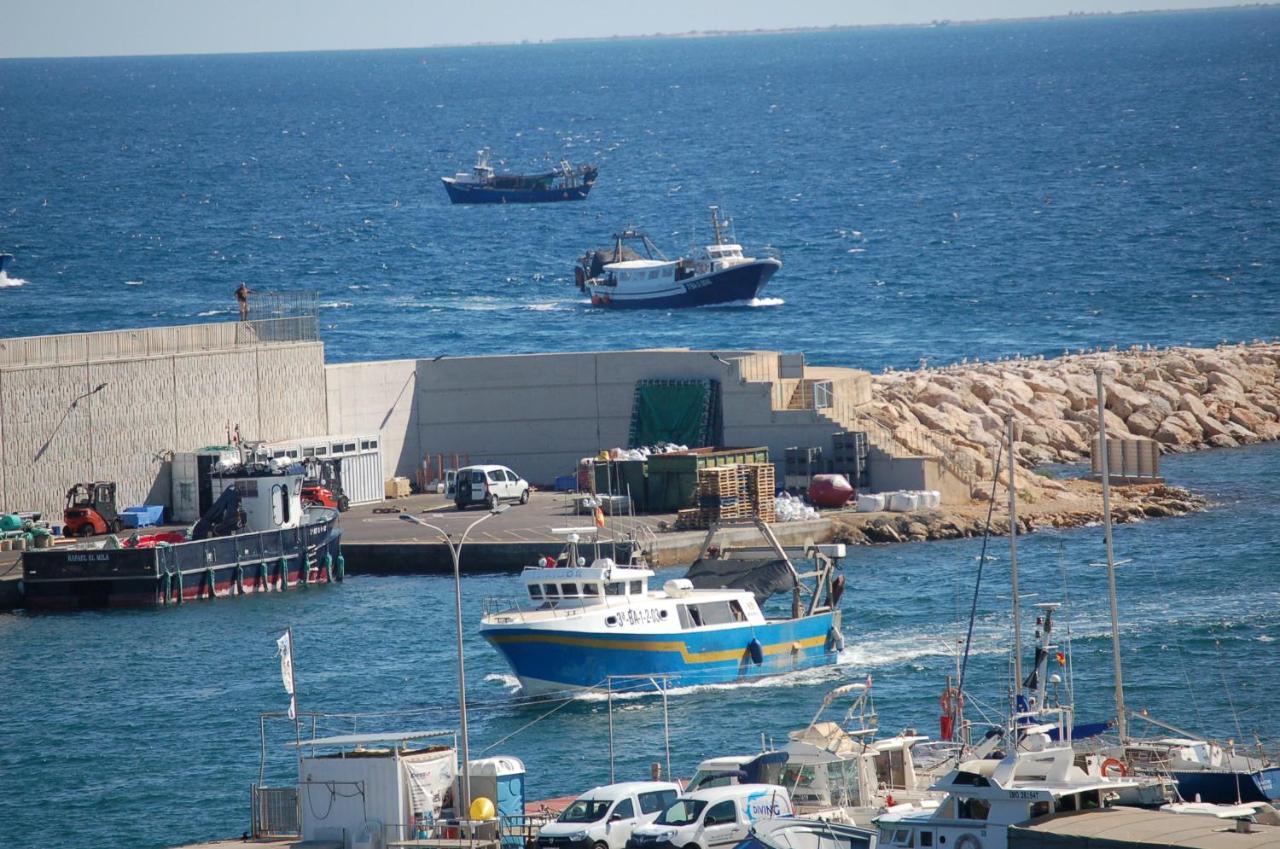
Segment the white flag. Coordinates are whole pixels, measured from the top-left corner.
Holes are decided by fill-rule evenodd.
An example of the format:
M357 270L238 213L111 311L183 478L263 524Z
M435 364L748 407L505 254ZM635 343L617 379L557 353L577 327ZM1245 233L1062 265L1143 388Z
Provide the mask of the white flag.
M296 719L296 696L294 690L292 651L290 632L286 631L277 641L277 653L281 660L281 675L285 691L291 696L288 715L291 720Z

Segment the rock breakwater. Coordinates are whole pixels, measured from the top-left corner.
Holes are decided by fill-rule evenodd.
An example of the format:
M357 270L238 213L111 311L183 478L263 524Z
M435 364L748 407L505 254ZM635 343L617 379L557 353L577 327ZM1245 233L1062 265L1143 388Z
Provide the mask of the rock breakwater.
M1106 376L1105 416L1109 438L1152 438L1166 451L1185 451L1210 446L1227 447L1280 438L1280 342L1257 342L1208 348L1143 349L1067 354L1056 359L1010 359L987 363L964 363L915 371L889 371L873 378L873 401L867 406L871 417L891 430L925 429L944 438L948 446L973 466L979 480L991 480L994 453L1003 442L1006 417L1013 417L1018 465L1026 469L1049 463L1075 463L1088 458L1097 430L1095 369L1102 369ZM1061 482L1027 474L1019 484L1035 497L1040 491L1061 492ZM973 497L983 497L978 485Z

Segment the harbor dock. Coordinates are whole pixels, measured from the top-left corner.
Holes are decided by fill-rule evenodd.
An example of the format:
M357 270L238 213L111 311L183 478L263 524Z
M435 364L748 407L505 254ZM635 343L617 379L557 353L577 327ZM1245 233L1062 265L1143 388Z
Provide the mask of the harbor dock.
M1250 823L1243 829L1232 821L1211 816L1180 814L1124 807L1054 814L1031 823L1009 827L1008 849L1153 849L1157 847L1185 847L1189 849L1280 849L1280 826Z

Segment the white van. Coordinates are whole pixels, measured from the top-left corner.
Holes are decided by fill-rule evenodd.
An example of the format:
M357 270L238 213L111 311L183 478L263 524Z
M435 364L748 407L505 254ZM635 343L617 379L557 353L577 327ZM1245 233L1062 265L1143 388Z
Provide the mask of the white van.
M713 787L684 795L668 808L651 824L635 828L626 849L728 849L748 837L753 822L794 815L789 792L781 786L764 784L736 784L729 786Z
M676 801L680 793L679 784L651 780L619 783L598 787L575 799L556 820L543 826L538 833L537 849L623 849L635 827L649 823Z

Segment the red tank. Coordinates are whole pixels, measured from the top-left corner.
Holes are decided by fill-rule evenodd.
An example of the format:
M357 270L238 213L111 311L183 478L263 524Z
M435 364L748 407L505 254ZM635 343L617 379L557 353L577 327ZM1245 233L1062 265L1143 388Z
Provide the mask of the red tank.
M820 474L813 477L808 490L808 500L817 507L829 509L842 507L854 496L855 490L844 476L839 474Z

